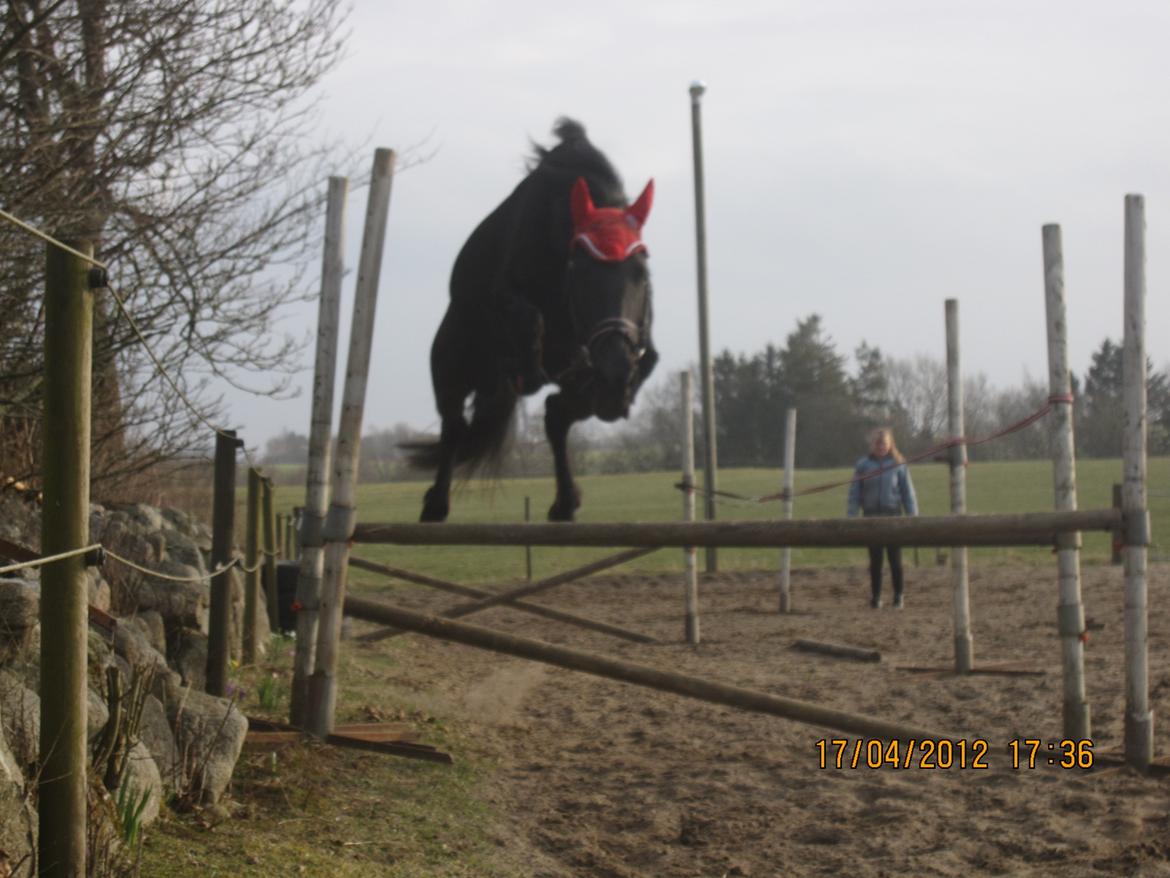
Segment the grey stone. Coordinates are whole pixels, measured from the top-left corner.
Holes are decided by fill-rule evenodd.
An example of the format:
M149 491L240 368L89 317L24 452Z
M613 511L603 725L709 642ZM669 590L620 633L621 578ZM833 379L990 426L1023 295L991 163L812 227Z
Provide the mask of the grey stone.
M123 780L136 802L145 793L149 794L140 818L140 823L143 827L154 822L160 814L160 807L164 797L164 786L159 769L151 753L144 743L139 741L131 749L126 765L126 773Z
M149 532L158 532L164 529L164 521L160 510L147 504L137 503L135 504L117 504L113 508L126 514L136 525Z
M26 781L6 741L0 734L0 847L8 856L11 863L32 862L38 826L37 816L28 803L28 799L25 795ZM27 870L12 874L28 875Z
M0 579L0 635L10 639L21 635L39 621L39 608L40 590L39 583L23 579Z
M160 772L164 788L172 790L180 789L183 782L183 767L181 758L166 711L161 701L153 695L148 695L144 703L139 732L139 738L151 754Z
M103 696L91 688L87 690L87 740L91 742L104 729L109 719L109 710L107 702Z
M188 688L168 692L168 716L176 733L176 744L190 770L189 782L205 805L218 802L226 790L243 745L248 727L247 719L231 702Z
M40 590L39 583L23 579L0 579L0 657L8 661L19 655L31 655L35 648L39 653L39 620Z
M23 771L31 774L37 761L40 731L40 699L36 693L25 686L21 680L4 670L0 675L0 725L11 754Z
M191 686L199 690L206 689L206 671L208 651L208 642L207 635L199 631L184 629L180 634L174 653L171 658L171 666L180 675L182 686Z
M132 624L143 633L150 645L159 652L165 655L167 650L165 622L161 614L155 610L143 610L127 620L122 620L121 624Z
M23 684L18 678L6 672L0 672L0 727L12 755L16 757L18 764L26 767L34 765L38 757L40 726L40 699L37 693ZM109 718L108 706L103 696L92 688L87 690L87 740L92 741L105 726Z
M112 589L100 571L95 568L87 568L88 600L90 604L99 609L108 613L112 605Z
M88 668L92 683L101 685L104 680L105 669L114 661L114 654L113 645L103 633L90 629L87 642L88 648L87 660Z
M166 557L170 560L195 568L202 576L207 574L206 562L203 554L193 538L181 532L172 530L167 532Z
M132 623L120 622L115 630L114 641L115 652L123 657L132 668L153 668L158 672L167 668L166 657L151 645L145 633Z
M159 509L163 519L171 528L183 534L190 535L193 533L193 529L191 517L181 510L167 507Z
M135 608L139 611L155 610L162 616L166 623L181 626L206 628L209 592L205 581L178 582L154 578L141 574L136 574L124 581L118 606ZM176 562L163 562L156 568L159 572L184 579L192 579L202 575L198 569Z

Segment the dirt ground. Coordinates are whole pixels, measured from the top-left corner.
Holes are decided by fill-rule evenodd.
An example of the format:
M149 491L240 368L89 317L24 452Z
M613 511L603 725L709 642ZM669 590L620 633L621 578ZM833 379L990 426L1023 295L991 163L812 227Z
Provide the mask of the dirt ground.
M775 573L730 573L701 578L701 646L683 644L681 576L604 576L555 590L532 600L655 636L657 644L635 644L505 609L493 609L468 621L528 637L958 735L988 744L987 768L867 768L864 750L858 767L821 767L818 740L852 736L412 635L412 648L403 655L403 683L439 711L462 718L498 765L487 795L506 822L498 830L501 861L538 878L851 875L1170 876L1170 776L1144 777L1108 761L1121 749L1124 709L1123 586L1121 568L1086 567L1082 588L1091 630L1086 648L1086 672L1093 727L1094 770L1048 766L1047 743L1061 740L1060 648L1056 632L1056 563L1051 568L997 567L970 573L976 665L1012 664L1044 674L956 676L905 671L906 666L953 666L950 570L945 567L908 568L906 609L870 609L864 568L793 571L794 615L778 615ZM1166 602L1170 570L1162 564L1151 569L1149 655L1157 755L1170 753L1170 611ZM799 637L880 649L881 663L865 663L805 653L792 648ZM1008 742L1032 737L1043 741L1034 769L1010 767ZM419 591L399 603L431 611L454 599Z

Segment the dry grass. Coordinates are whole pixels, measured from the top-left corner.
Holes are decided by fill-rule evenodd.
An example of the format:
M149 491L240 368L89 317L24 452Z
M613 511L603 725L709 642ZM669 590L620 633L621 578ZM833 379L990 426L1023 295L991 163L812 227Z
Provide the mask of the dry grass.
M509 854L492 840L492 828L499 820L476 792L489 767L478 744L413 702L409 693L394 690L397 645L393 642L345 650L337 722L406 721L422 732L421 740L455 755L455 765L440 765L332 747L312 740L272 749L246 748L235 770L228 807L179 816L169 814L147 831L141 875L145 878L287 875L406 878L436 876L522 875L502 861ZM233 683L245 691L239 704L249 715L284 720L287 712L289 642L283 641L267 663L237 672ZM259 682L275 673L281 677L278 709L268 712L259 707Z

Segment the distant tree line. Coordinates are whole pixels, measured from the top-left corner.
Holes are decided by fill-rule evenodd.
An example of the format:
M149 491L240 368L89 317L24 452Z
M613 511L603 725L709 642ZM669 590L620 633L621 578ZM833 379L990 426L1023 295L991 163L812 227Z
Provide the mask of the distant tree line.
M752 355L723 350L713 361L716 402L717 448L720 467L781 466L786 409L798 409L796 460L801 467L848 466L865 450L867 430L879 425L893 428L899 447L907 454L919 453L948 440L946 363L923 355L907 359L885 357L880 349L862 341L850 359L838 352L817 314L798 321L781 348L771 343ZM677 469L681 459L682 413L677 374L664 373L641 391L631 421L615 429L590 422L576 427L571 441L577 469L585 474ZM1094 354L1084 376L1073 376L1076 446L1079 457L1120 457L1124 405L1121 345L1106 337ZM1046 380L1025 379L1020 386L1000 390L981 373L964 378L965 435L972 440L989 436L1017 423L1044 406L1049 394ZM398 445L419 435L406 424L362 437L362 480L383 481L430 476L408 468ZM970 460L1042 459L1049 455L1049 422L1043 419L1028 427L969 449ZM526 418L522 411L516 430L515 451L500 475L539 475L552 471L541 417ZM1154 455L1170 454L1170 375L1147 364L1149 452ZM268 442L265 462L305 464L308 437L288 432ZM703 451L698 393L694 401L698 461Z
M782 461L785 411L792 406L798 410L796 458L800 467L848 466L864 451L866 431L875 426L891 426L904 453L922 452L948 439L946 366L942 361L921 355L908 359L891 358L863 341L853 353L852 365L826 333L819 315L800 320L781 348L770 343L753 355L721 351L713 361L716 402L716 445L720 466L778 466ZM1088 457L1120 457L1123 408L1122 347L1107 337L1095 353L1084 376L1073 376L1077 455ZM628 449L642 464L660 468L676 468L680 454L681 412L676 376L668 376L642 393L633 422L607 444ZM964 432L969 439L988 436L1017 423L1043 406L1048 396L1047 380L1025 379L1020 386L998 389L981 372L964 378ZM1044 418L1032 426L969 449L971 460L1045 458L1049 453L1048 423ZM1170 454L1170 376L1148 363L1149 451L1155 455ZM696 400L696 443L703 445Z

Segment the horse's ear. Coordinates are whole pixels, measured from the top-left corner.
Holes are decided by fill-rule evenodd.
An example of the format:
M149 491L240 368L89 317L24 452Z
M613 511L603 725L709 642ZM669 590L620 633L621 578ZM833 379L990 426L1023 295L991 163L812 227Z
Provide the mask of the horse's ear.
M652 178L646 186L633 205L625 211L627 215L633 217L636 221L640 229L645 223L652 205L654 192L654 182Z
M584 177L578 177L571 191L570 204L572 221L575 228L581 228L586 224L595 209L587 183Z

